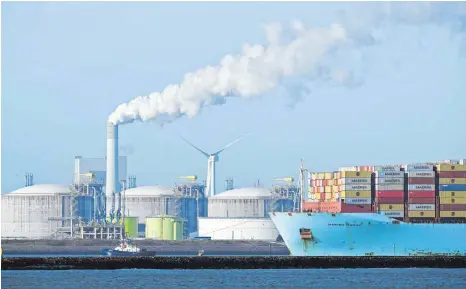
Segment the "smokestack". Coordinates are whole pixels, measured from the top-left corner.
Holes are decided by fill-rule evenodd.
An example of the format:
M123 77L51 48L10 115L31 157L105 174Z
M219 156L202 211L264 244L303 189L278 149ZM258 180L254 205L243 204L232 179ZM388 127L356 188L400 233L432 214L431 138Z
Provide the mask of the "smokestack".
M119 192L118 169L118 125L115 125L109 122L107 125L107 154L106 161L107 159L106 178L106 218L110 217L114 210L114 202L113 197L115 193Z

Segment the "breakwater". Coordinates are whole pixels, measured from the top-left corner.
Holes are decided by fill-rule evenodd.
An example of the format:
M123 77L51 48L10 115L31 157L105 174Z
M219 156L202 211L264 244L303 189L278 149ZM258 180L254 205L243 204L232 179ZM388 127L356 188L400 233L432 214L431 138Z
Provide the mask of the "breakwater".
M436 256L432 257L311 257L235 257L204 257L92 257L88 258L74 257L64 257L2 258L1 270L58 270L81 269L194 269L280 269L303 268L420 268L466 268L466 256L451 257Z

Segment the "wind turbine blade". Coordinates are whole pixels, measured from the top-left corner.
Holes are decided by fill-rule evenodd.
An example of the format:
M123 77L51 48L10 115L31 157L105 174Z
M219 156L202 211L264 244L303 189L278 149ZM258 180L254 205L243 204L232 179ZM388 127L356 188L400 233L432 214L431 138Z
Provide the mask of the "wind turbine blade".
M187 140L181 136L179 134L179 137L191 146L200 152L205 156L208 158L211 156L207 153L203 151L197 147L193 144L191 143Z
M245 135L239 138L238 138L235 140L228 144L220 150L214 153L214 154L218 154L227 148L238 142L244 138L252 134L253 133L249 133Z

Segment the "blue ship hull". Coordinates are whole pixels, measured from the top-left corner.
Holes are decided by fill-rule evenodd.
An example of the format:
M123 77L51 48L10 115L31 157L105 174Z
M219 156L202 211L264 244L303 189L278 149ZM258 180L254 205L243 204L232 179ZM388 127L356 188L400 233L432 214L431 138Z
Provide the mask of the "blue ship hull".
M439 255L466 255L466 224L458 223L427 223L417 224L400 222L380 214L374 213L315 213L270 213L270 216L278 231L293 256L365 256L369 255L380 256L402 256ZM312 239L301 239L300 228L311 229Z

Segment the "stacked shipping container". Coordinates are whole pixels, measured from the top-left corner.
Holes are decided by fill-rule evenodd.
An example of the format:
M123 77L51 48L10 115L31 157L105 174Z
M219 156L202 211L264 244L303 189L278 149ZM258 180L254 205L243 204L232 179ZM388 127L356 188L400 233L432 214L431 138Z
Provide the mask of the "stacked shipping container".
M405 197L404 190L404 173L399 166L377 166L375 169L375 201L380 213L395 218L403 218L404 216Z
M429 164L412 164L406 166L408 177L408 218L436 218L435 177L434 166Z
M336 200L347 204L344 211L349 212L353 211L352 206L358 206L353 208L359 212L364 211L371 211L372 206L371 183L371 177L372 173L369 171L342 171L334 173L334 183L337 183L333 188Z
M466 165L458 164L441 164L437 166L439 178L440 213L441 218L466 218Z
M323 172L319 173L311 173L310 185L308 195L309 193L309 199L319 201L329 201L333 199L332 193L333 179L333 174L329 172Z

